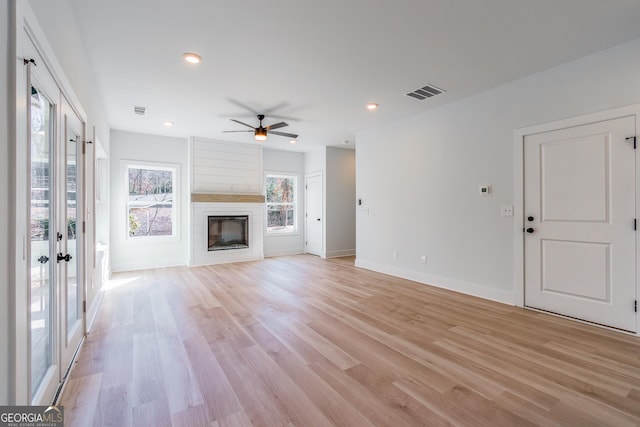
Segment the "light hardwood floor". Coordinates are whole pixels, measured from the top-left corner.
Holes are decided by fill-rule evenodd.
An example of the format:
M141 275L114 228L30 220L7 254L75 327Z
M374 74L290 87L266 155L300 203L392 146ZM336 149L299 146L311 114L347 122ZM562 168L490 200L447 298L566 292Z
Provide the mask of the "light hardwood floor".
M516 308L355 268L352 258L327 260L301 255L247 263L191 268L158 269L114 275L118 286L106 291L102 308L71 373L61 403L65 408L66 426L329 426L429 426L452 425L485 426L607 426L640 425L640 339L635 337L536 312Z

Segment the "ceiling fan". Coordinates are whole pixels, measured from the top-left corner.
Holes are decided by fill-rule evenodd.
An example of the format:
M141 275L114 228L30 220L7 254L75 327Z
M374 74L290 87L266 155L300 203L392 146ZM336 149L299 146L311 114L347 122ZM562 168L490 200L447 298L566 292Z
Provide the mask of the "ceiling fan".
M263 126L262 122L266 116L263 114L258 114L257 117L259 121L259 127L253 127L253 126L235 119L230 120L248 127L253 130L240 130L222 131L226 133L237 132L254 132L254 136L256 140L261 142L267 140L267 133L291 138L295 139L299 136L295 134L276 131L275 130L289 125L285 122L281 122L271 125L267 126Z

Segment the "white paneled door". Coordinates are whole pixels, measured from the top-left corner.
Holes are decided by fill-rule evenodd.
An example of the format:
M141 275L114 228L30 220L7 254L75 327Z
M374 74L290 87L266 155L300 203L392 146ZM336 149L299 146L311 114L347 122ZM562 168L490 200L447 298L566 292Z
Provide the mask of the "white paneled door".
M315 255L322 256L323 238L323 189L322 174L313 174L305 176L305 220L306 252Z
M531 307L629 331L636 330L636 314L634 308L636 297L635 273L636 269L635 226L635 153L633 141L635 134L635 117L630 116L526 136L524 142L525 168L525 305Z

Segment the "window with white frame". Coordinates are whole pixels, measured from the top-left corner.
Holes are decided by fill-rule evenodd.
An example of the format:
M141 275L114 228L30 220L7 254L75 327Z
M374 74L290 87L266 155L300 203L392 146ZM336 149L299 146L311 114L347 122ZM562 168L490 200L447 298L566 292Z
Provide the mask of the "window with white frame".
M267 233L284 233L295 232L297 229L296 217L297 205L296 195L297 187L297 177L295 176L270 174L266 176L266 197Z
M127 198L127 225L129 238L136 239L155 237L169 237L176 236L176 208L175 204L176 178L177 168L163 165L150 165L145 162L144 164L128 164L126 168Z

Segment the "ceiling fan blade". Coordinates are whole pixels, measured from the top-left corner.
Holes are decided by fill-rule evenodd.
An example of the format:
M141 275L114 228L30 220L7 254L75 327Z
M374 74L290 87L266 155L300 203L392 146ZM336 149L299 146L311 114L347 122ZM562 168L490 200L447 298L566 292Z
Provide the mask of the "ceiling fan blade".
M283 109L289 106L289 103L287 102L282 102L280 103L275 105L269 108L265 109L263 109L265 115L267 115L271 116L271 113L275 112L275 111Z
M239 101L229 98L227 98L227 101L241 108L250 112L254 115L257 115L258 113L257 111L250 107L246 105Z
M254 132L256 131L248 130L232 130L228 131L223 131L221 132L226 133L243 132Z
M284 122L281 122L271 125L265 127L265 129L270 130L281 128L287 126L288 126L288 124Z
M282 120L298 122L302 121L302 119L294 117L282 115L274 114L270 114L267 116L271 119L278 119Z
M249 127L253 129L256 129L253 126L240 121L235 119L230 119L230 120L243 125Z
M291 138L298 138L298 136L297 134L293 134L281 132L275 131L270 131L269 134L271 134L288 137Z

